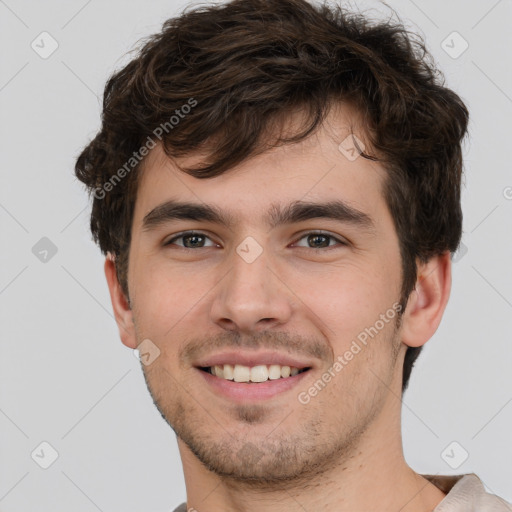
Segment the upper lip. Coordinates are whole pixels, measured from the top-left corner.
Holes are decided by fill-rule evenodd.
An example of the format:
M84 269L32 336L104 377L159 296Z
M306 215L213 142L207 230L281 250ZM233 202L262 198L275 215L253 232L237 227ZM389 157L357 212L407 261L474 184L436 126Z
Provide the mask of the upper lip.
M311 363L297 358L285 353L268 351L254 352L246 352L239 350L233 350L224 352L213 354L202 359L196 362L194 366L204 368L218 365L220 366L226 364L236 365L237 364L251 367L259 365L277 365L295 367L299 369L310 368L313 366Z

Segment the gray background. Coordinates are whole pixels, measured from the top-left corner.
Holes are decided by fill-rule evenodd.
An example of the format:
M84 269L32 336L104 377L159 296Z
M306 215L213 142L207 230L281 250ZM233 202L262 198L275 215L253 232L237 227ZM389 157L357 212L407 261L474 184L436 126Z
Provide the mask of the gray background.
M0 67L1 157L0 219L2 239L0 255L0 316L2 339L0 365L0 511L168 511L185 499L184 482L174 433L161 418L147 392L138 360L119 340L102 268L103 260L88 231L88 202L85 192L73 176L74 159L99 127L100 100L106 78L130 58L124 54L142 37L159 30L162 22L176 13L186 2L169 1L0 1L0 39L3 63ZM462 251L455 262L452 294L443 322L420 358L403 402L403 434L406 459L417 472L448 474L476 472L489 490L512 501L512 377L512 272L512 175L509 161L512 84L510 64L512 1L389 1L409 27L422 34L445 75L449 86L456 90L471 110L470 135L465 146L465 184L463 194L465 255ZM31 48L32 40L48 49L51 41L38 36L46 30L60 46L45 60ZM452 54L461 50L463 41L452 35L456 30L470 46L456 59L442 48L450 45ZM40 443L48 442L60 455L47 470L39 466L51 462L51 450ZM48 245L47 237L57 249L56 254L42 252ZM378 2L356 2L361 6L378 7Z

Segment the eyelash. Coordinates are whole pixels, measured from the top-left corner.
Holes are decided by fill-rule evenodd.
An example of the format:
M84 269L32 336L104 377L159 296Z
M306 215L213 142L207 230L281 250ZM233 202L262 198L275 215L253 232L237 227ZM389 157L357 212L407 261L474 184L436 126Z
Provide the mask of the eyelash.
M300 248L306 249L317 250L315 251L321 250L325 251L335 249L341 246L346 246L349 244L329 233L324 232L320 231L311 231L305 233L293 243L295 243L309 236L314 235L320 235L334 240L338 242L338 245L330 246L321 248L305 247ZM204 233L197 231L187 231L181 233L164 243L164 246L174 245L173 242L182 238L193 235L206 237L211 240L209 236ZM210 247L189 248L177 245L181 250L190 251L195 251L199 249L205 249Z

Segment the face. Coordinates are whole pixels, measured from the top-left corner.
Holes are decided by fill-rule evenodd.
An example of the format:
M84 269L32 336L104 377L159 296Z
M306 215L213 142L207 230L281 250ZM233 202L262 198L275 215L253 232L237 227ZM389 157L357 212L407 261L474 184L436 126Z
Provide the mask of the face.
M272 149L213 179L196 179L179 170L158 147L154 149L141 176L133 220L128 280L137 344L145 341L151 363L143 366L147 384L158 410L179 436L180 449L196 456L210 471L242 481L292 481L350 457L357 444L388 411L389 387L399 394L402 354L398 328L401 264L398 238L383 196L384 170L376 163L361 157L351 160L337 147L347 136L355 113L343 108L330 114L318 134L298 144ZM182 159L178 163L191 166L193 159ZM191 207L176 208L178 203L192 203ZM353 129L361 141L365 136Z

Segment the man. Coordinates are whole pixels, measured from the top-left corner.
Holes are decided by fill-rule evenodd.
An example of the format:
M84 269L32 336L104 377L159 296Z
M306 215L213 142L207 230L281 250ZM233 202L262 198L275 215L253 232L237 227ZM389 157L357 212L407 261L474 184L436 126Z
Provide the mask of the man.
M462 167L461 143L467 130L468 111L459 97L441 84L420 40L413 39L398 22L369 23L363 16L298 0L238 0L225 4L196 8L166 22L161 32L148 39L137 57L108 80L105 90L102 129L77 159L76 174L93 195L91 230L106 257L105 271L122 343L140 352L145 378L156 407L177 434L187 489L187 501L175 510L207 512L305 510L426 512L512 510L504 500L486 493L476 474L451 477L419 475L404 461L400 428L401 394L405 391L415 358L439 325L450 294L452 255L461 238L460 188Z

